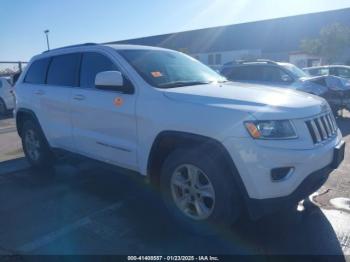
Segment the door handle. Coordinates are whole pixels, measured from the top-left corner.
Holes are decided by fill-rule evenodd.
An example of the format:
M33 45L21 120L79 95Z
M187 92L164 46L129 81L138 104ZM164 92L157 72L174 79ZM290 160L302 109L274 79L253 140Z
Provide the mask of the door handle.
M85 99L85 96L83 95L76 95L72 98L75 100L79 100L80 101Z
M38 90L34 92L36 93L34 94L39 95L43 95L46 93L42 90Z

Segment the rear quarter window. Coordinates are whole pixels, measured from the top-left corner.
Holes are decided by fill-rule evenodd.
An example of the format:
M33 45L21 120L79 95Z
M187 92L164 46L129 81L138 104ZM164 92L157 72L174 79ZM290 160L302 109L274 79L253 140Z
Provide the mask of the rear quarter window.
M30 66L25 77L24 82L34 84L45 84L47 70L50 60L50 58L44 58L46 59L42 59L34 61Z

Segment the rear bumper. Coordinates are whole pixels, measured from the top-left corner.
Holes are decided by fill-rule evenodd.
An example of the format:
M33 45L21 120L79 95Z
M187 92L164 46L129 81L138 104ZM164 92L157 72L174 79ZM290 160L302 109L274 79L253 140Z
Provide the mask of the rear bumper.
M287 196L267 199L253 199L251 198L247 199L247 205L249 213L252 219L257 219L263 216L285 208L295 207L299 201L304 199L319 189L327 180L330 173L334 170L330 165L325 167L310 174L297 188L293 193Z

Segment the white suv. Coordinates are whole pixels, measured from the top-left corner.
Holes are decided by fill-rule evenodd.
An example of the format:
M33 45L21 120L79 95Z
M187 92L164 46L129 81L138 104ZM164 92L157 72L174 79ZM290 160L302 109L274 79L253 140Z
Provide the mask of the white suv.
M14 109L15 101L13 90L13 88L8 78L2 77L0 77L0 116L4 115L5 114L10 110Z
M223 225L233 222L243 209L247 208L251 217L256 218L285 206L294 206L323 184L331 170L337 167L344 157L344 142L328 105L323 99L312 95L295 91L228 82L221 76L196 60L179 52L159 48L125 45L106 45L87 44L57 49L35 56L19 79L16 86L16 119L18 132L22 139L25 155L34 167L44 167L53 163L55 149L62 149L135 171L149 178L150 182L159 187L167 206L176 218L195 229L200 229L208 223Z

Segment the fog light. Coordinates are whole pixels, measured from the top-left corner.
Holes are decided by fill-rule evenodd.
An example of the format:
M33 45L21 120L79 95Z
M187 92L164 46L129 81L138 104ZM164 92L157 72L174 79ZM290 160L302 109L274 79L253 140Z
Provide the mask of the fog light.
M283 167L281 168L275 168L271 170L271 179L276 182L285 180L293 173L294 169L293 167Z

